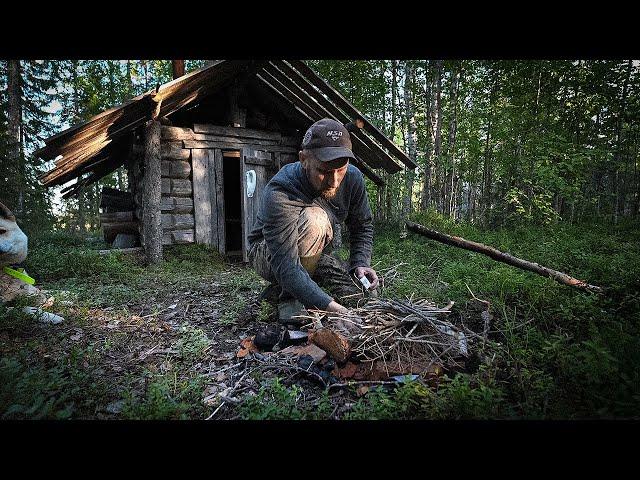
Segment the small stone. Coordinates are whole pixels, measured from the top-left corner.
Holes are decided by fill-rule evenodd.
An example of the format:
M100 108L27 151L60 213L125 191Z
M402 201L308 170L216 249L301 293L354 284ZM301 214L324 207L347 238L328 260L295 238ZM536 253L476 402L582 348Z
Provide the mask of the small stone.
M281 336L280 325L268 325L265 329L257 333L254 340L254 344L261 350L271 351L274 346L280 341Z
M137 235L122 233L118 233L112 245L113 249L134 248L137 244L137 239L138 241Z
M303 343L308 340L308 336L307 332L300 331L296 330L287 330L284 335L283 341L288 345L295 345Z
M310 368L313 363L313 357L310 355L301 355L298 360L298 367L302 369L307 370Z

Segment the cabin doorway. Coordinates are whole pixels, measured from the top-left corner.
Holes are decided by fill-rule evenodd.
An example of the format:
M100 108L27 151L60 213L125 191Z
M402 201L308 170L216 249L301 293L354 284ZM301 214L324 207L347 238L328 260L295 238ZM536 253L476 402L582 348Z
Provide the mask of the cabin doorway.
M283 152L276 149L285 149L284 153L289 153L286 148L269 145L254 145L259 142L255 138L252 144L238 141L208 148L193 148L191 152L194 212L195 222L195 242L212 246L224 255L241 257L243 261L248 262L248 236L256 221L261 203L263 190L271 177L276 173L283 158Z
M242 256L243 250L242 195L241 166L241 152L238 150L224 150L222 153L223 162L224 214L225 250L227 255L232 256Z

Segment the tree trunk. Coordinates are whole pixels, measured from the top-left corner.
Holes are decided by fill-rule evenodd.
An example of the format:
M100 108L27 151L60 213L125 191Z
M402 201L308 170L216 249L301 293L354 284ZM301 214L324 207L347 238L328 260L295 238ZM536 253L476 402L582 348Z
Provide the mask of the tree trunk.
M177 79L185 74L185 65L184 60L172 60L172 71L173 79Z
M397 100L396 96L397 90L397 70L398 64L396 60L392 60L391 66L392 72L391 97L391 123L388 134L389 138L394 142L396 127L396 106ZM389 219L393 219L393 206L394 180L394 176L390 174L386 176L388 180L386 188L386 193L387 215Z
M22 80L21 75L20 60L8 60L8 82L7 86L8 104L8 126L7 130L8 140L8 158L16 170L17 174L16 178L18 198L17 203L13 208L16 218L21 220L24 214L24 199L26 184L26 179L24 170L24 163L21 153L22 107Z
M86 231L86 202L87 204L86 196L85 187L82 187L79 191L77 198L78 200L78 231L82 233Z
M407 141L408 155L411 160L415 162L417 157L417 129L416 124L414 103L413 90L414 68L410 61L406 61L405 66L404 100L405 102L405 112L407 128ZM403 216L405 217L411 213L412 209L412 198L414 174L413 170L405 167L405 195L403 201Z
M162 231L160 206L161 200L161 174L160 141L161 126L159 121L152 119L145 128L145 140L143 190L143 203L142 234L147 264L158 264L162 259Z
M482 220L485 226L491 209L492 185L492 167L491 163L492 151L491 144L493 113L493 107L497 90L497 74L494 68L491 68L491 88L489 96L489 110L486 133L484 154L483 177L481 196L482 200Z
M625 201L621 202L620 199L625 196L624 189L620 188L619 176L621 152L622 135L622 131L624 124L629 81L630 80L632 65L632 60L628 60L626 74L623 89L621 103L621 108L616 127L616 148L614 156L615 178L615 188L614 223L617 224L620 211L620 205Z
M383 175L383 179L385 180L385 186L377 186L376 213L376 220L379 222L386 220L385 202L387 180L387 176ZM387 130L386 93L383 93L382 98L381 113L382 111L382 123L385 132ZM379 65L380 67L381 85L386 85L385 81L386 61L380 61Z
M436 111L435 100L434 76L429 60L425 65L425 121L427 125L428 135L428 141L424 169L423 187L421 200L422 211L428 210L431 204L431 181L433 161L433 156L435 144L435 133L436 129L435 120L435 109Z
M443 60L436 60L435 103L435 130L434 143L433 160L432 164L436 174L436 186L434 190L437 194L434 199L438 208L441 204L441 200L439 192L439 174L442 143L442 137L441 133L442 127L442 103L441 99L442 87L442 82Z
M133 74L131 66L131 61L127 60L126 68L127 70L127 97L131 97L134 96L134 90Z
M72 120L73 124L78 124L81 120L78 77L78 60L72 60L71 65L72 101L73 103L73 115ZM83 186L80 190L77 196L78 203L77 230L82 233L86 231L86 207L87 201L86 194L86 190Z
M446 177L446 183L443 215L451 217L454 208L455 200L455 177L456 173L455 160L455 148L457 129L457 102L461 72L460 66L455 71L452 82L451 103L453 109L449 126L448 153L449 160L448 171Z

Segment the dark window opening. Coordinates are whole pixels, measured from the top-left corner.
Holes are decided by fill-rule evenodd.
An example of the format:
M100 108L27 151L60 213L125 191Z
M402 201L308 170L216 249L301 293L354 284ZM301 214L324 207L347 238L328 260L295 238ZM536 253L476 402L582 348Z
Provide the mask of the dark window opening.
M243 234L242 227L241 190L240 152L237 151L223 152L224 201L225 221L225 247L227 255L241 254L242 250L242 238Z

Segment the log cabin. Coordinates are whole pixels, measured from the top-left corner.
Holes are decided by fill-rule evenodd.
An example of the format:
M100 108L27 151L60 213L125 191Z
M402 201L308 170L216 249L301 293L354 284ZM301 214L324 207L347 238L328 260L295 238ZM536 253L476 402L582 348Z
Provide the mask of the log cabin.
M74 182L62 190L63 197L75 196L83 188L123 166L127 170L128 192L103 189L101 222L106 241L112 243L119 232L138 236L149 263L161 261L163 245L187 243L207 244L228 255L237 254L247 261L247 236L259 210L262 189L279 168L298 159L298 152L304 132L315 121L327 117L350 125L356 166L382 191L385 183L379 172L397 173L404 168L415 168L416 164L349 102L302 61L284 61L220 60L185 75L183 63L174 62L174 80L116 106L48 138L35 155L46 161L54 160L55 166L39 178L48 188Z

